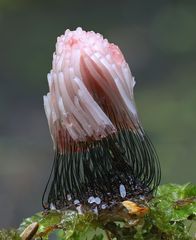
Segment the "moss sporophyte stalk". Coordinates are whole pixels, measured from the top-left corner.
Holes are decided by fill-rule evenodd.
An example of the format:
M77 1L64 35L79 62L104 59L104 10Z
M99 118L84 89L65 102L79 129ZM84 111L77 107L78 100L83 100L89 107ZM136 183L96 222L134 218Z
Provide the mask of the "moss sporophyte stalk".
M156 153L139 120L134 100L133 91L135 81L121 51L115 44L111 43L101 35L97 33L83 31L80 27L74 31L66 30L65 34L57 38L56 50L53 56L52 69L48 75L49 92L44 98L44 106L54 147L55 155L50 177L43 196L43 205L45 209L76 209L80 213L88 209L97 213L118 203L131 200L138 201L151 198L160 181L160 166Z

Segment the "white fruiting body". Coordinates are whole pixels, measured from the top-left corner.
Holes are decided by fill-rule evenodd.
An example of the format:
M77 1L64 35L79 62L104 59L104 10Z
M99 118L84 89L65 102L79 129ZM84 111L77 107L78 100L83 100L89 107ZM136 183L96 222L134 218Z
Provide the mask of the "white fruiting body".
M118 127L125 123L130 129L134 126L138 126L138 119L133 96L133 89L135 82L132 76L128 65L119 49L116 45L110 43L99 34L83 31L80 27L74 31L66 30L65 34L57 38L56 50L53 57L52 69L48 75L49 93L44 98L44 106L55 148L58 146L61 152L70 141L81 142L92 140L98 140L116 132Z

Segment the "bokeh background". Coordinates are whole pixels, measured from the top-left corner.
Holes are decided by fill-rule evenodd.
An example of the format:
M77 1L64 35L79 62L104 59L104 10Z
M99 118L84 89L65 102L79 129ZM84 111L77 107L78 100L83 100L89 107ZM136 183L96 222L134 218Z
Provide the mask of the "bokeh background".
M86 1L74 0L70 1L12 0L0 0L0 217L0 227L17 227L23 218L41 210L41 197L51 168L53 156L52 144L43 107L42 96L48 92L46 76L51 67L52 56L57 36L63 33L66 28L74 29L78 26L101 33L111 41L119 45L124 53L127 60L136 79L135 96L138 109L143 125L150 136L157 150L162 166L162 183L172 182L177 183L195 182L196 162L196 57L196 1L174 1L170 0L160 1L155 0L145 1L131 1L126 0L120 1Z

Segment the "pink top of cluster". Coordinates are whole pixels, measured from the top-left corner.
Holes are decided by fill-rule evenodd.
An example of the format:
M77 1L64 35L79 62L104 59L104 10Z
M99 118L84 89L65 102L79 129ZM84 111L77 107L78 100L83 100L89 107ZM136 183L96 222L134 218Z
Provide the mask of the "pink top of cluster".
M55 147L59 147L62 151L70 141L81 142L92 140L98 140L117 131L118 127L130 127L137 126L138 120L133 97L133 89L135 82L133 77L121 51L115 44L111 43L100 34L92 31L88 32L84 31L79 27L74 31L66 30L65 34L57 38L56 50L53 57L52 69L48 75L49 89L49 93L44 98L44 105L51 133Z
M111 56L116 63L120 64L124 61L124 57L118 46L112 43L109 43L107 39L103 39L103 37L101 34L91 31L87 32L82 30L81 28L77 28L76 31L74 31L66 30L65 34L57 38L57 43L56 48L58 49L57 52L58 54L62 53L63 49L67 49L66 48L70 50L72 48L81 48L79 49L89 48L94 52L100 52L103 54L107 54L111 55Z

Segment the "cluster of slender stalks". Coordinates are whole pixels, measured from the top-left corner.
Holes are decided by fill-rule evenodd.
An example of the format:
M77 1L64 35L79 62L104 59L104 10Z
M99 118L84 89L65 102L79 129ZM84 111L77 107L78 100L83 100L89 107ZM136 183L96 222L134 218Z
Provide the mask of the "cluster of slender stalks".
M100 207L102 203L109 205L108 206L123 199L127 199L152 196L151 195L158 185L160 181L160 168L157 156L153 146L144 132L141 128L135 129L126 129L124 128L109 136L97 141L72 143L63 153L56 150L54 160L50 177L43 195L43 204L44 208L50 208L51 204L59 209L73 205L74 200L78 200L82 204L88 204L88 200L90 196L100 197L101 202ZM125 196L122 196L119 190L120 185L124 185L125 191L126 191ZM48 195L45 203L46 194Z

